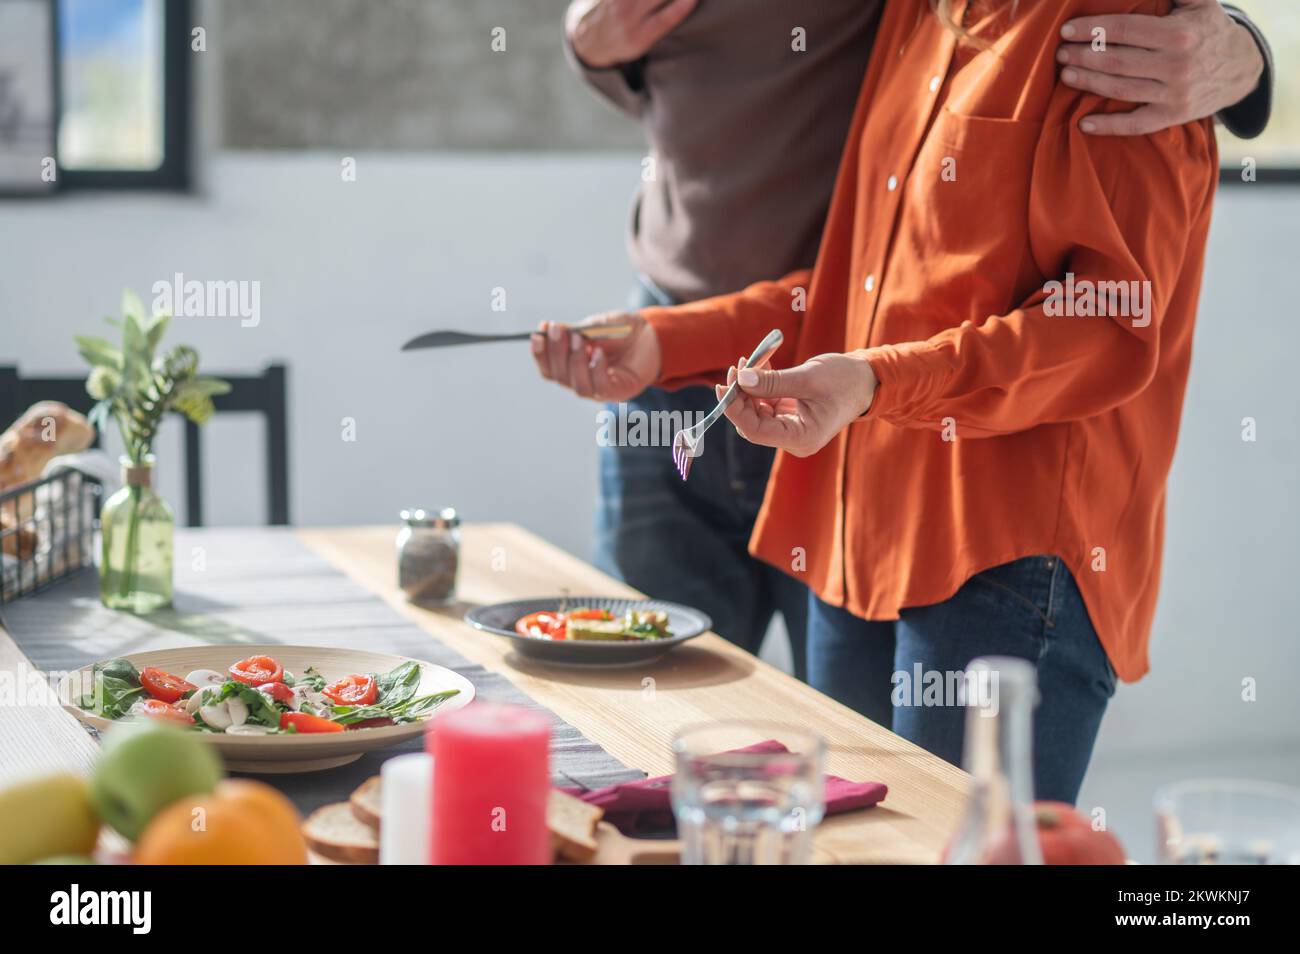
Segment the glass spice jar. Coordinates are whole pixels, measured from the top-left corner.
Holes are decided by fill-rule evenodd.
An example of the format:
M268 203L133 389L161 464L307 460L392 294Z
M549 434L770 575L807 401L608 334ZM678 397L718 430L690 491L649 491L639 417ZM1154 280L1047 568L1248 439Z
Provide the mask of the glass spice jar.
M398 583L409 602L434 606L448 604L455 600L460 541L460 520L454 508L445 508L434 514L421 509L403 510L400 515L404 525L397 535Z

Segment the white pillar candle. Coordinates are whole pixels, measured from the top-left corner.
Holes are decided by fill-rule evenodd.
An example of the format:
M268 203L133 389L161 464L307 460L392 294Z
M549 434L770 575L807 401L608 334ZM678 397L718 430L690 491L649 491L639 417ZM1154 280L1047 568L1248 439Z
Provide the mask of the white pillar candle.
M422 752L402 755L387 760L381 767L381 794L380 861L382 865L429 865L433 761L432 755Z

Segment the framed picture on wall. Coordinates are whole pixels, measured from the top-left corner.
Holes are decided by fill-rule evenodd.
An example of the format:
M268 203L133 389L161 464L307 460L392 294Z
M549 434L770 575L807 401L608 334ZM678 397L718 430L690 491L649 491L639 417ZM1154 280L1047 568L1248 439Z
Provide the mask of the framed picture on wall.
M58 108L56 57L56 23L55 0L0 0L0 194L15 195L47 193L57 187L57 168L55 163Z

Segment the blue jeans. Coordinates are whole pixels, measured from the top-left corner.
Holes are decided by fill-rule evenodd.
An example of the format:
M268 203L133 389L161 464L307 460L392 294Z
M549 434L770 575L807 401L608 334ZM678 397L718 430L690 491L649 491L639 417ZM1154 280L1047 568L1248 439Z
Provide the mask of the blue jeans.
M673 463L669 445L599 447L600 493L596 517L596 564L650 596L697 607L711 616L715 633L756 654L775 612L781 612L789 635L796 677L806 679L805 634L809 592L803 583L748 555L747 546L763 496L775 451L746 442L725 421L711 429L705 441L703 454L694 461L689 481L682 482ZM677 420L709 411L717 401L711 388L691 387L672 392L653 387L626 404L626 411L653 415L657 412L677 413ZM648 283L636 289L629 303L631 308L673 303ZM618 405L607 406L617 416ZM647 429L658 434L658 425Z
M934 605L902 609L899 621L867 621L810 595L808 642L810 682L814 687L948 761L961 764L965 709L951 705L894 705L892 679L894 672L912 674L918 662L923 672L961 672L976 656L1001 655L1024 658L1036 664L1039 698L1033 721L1034 782L1036 798L1074 803L1081 785L1104 711L1116 688L1116 678L1092 625L1074 579L1058 557L1035 556L1014 561L974 575L953 597Z

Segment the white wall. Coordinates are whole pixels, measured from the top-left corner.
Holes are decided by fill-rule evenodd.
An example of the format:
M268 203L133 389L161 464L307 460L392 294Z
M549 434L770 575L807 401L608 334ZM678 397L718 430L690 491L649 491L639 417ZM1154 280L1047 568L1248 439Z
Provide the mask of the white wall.
M131 285L148 299L151 284L180 270L187 278L259 281L262 319L257 327L241 327L238 319L177 319L169 340L192 342L213 371L255 370L272 358L289 362L293 519L308 524L391 522L405 505L456 505L468 519L518 520L577 553L589 546L596 409L535 378L526 343L413 354L397 350L408 337L435 327L508 330L531 328L540 318L572 318L621 303L630 279L620 233L637 167L636 157L425 158L359 157L357 182L341 181L338 157L231 154L210 164L206 197L79 196L0 206L0 255L6 275L0 289L0 361L18 360L25 372L71 372L80 367L70 336L98 328L100 316L116 310L121 287ZM262 520L260 429L253 423L216 421L211 431L209 523L248 523ZM491 291L499 285L507 291L507 312L490 310ZM343 442L341 421L355 418L357 441Z
M569 319L620 303L630 278L620 235L639 162L637 155L490 155L360 156L358 182L341 182L337 155L216 154L201 197L80 196L0 205L0 364L16 360L26 372L69 372L80 367L70 336L94 328L126 284L143 291L178 270L193 278L261 281L262 324L246 330L233 319L179 321L173 338L194 343L212 370L251 370L274 358L290 364L292 506L295 521L306 524L392 522L401 507L455 505L471 520L516 520L575 553L588 555L594 485L594 408L535 378L525 344L403 355L396 350L409 335L435 327L523 329L543 318ZM1165 571L1150 678L1121 690L1103 729L1098 759L1185 751L1210 773L1214 753L1263 746L1300 747L1300 592L1296 474L1300 467L1294 357L1300 350L1300 325L1294 302L1294 250L1300 246L1300 192L1256 186L1225 191L1219 200L1180 448L1171 485ZM253 423L217 421L208 437L209 522L252 523L262 520L260 432ZM490 290L507 288L508 312L489 311ZM1241 701L1241 679L1258 680L1258 702ZM1241 441L1241 420L1258 420L1258 442ZM357 420L357 442L340 439L344 417ZM179 433L163 437L176 454Z

